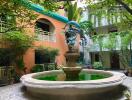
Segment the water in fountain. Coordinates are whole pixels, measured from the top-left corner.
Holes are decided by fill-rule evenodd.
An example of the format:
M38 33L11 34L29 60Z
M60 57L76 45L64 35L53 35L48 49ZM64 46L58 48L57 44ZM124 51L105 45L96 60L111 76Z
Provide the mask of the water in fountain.
M81 66L76 66L76 61L80 55L79 56L78 50L73 47L70 47L68 53L67 51L65 55L67 63L65 67L63 67L63 69L64 73L60 72L59 74L59 72L55 73L50 74L52 73L50 73L43 76L44 75L41 75L37 77L35 77L36 79L41 80L57 81L77 81L92 80L103 79L111 76L112 75L102 74L93 73L95 74L85 72L81 72L82 68Z

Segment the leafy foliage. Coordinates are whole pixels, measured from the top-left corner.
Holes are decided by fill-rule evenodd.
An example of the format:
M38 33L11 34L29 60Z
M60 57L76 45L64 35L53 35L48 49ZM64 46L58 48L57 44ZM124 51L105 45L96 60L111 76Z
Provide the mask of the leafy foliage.
M110 50L115 50L116 48L117 39L116 41L117 37L116 39L116 34L109 34L108 37L108 41L103 43L103 48L106 48Z
M10 47L13 52L14 50L15 55L23 55L26 51L28 48L32 47L33 44L32 44L34 40L34 37L28 35L19 31L13 31L9 32L8 32L4 34L3 35L1 40L0 40L2 44L2 42L6 42L9 47L9 49Z
M33 66L31 70L31 72L34 72L32 73L37 72L42 72L43 70L43 66L38 64L34 66Z
M77 7L77 3L76 1L73 5L71 2L67 2L67 5L66 3L65 7L67 10L67 14L69 21L73 20L79 22L81 15L82 9Z
M18 69L23 70L24 70L25 65L23 59L24 58L20 58L16 60L16 64L18 68Z
M13 25L10 26L10 30L8 31L15 29L13 28L17 29L15 28L21 29L27 27L28 25L32 25L33 20L38 16L34 14L33 11L29 10L21 5L21 1L20 3L21 0L1 0L0 3L0 15L5 15L7 20L8 20L9 23L9 18L12 18L10 23ZM17 27L16 25L17 23Z
M52 11L57 11L63 3L61 2L56 2L56 0L31 0L32 2L37 3L41 5L46 9Z
M107 42L104 42L103 39L106 38L105 34L102 34L93 36L94 41L95 43L99 43L100 44L101 42L101 45L99 45L100 51L103 51L105 49L109 49L107 50L113 51L117 50L117 46L118 47L118 51L117 51L120 57L121 62L125 68L126 67L131 66L131 58L130 60L131 56L131 45L132 35L132 31L124 31L120 32L115 32L109 33L107 40ZM117 44L118 41L119 41L121 42ZM118 40L119 38L120 36L120 40Z
M1 48L0 51L0 66L8 66L12 65L12 63L15 57L14 58L14 53L12 52L10 48Z
M107 34L100 34L92 36L92 38L94 41L96 43L100 41L102 41L103 43L101 46L103 47L101 48L115 49L115 48L117 45L116 46L117 38L116 36L120 36L121 38L121 48L125 48L124 49L128 48L128 46L130 43L132 39L132 31L130 30L126 31L118 32L113 32L106 35ZM103 41L103 38L107 38L105 37L108 36L107 41L107 43L104 43Z
M55 57L58 55L59 51L58 49L49 47L45 47L41 46L42 47L37 48L37 50L36 50L39 54L44 56L45 58L43 62L44 63L51 63L55 61Z
M103 69L103 66L101 62L94 62L93 65L94 68L97 69Z
M79 24L81 28L84 32L84 34L90 34L93 30L93 24L89 21L82 21L84 22L80 22Z
M28 10L28 6L30 9L30 4L31 2L36 3L40 5L45 7L47 10L56 11L59 9L60 3L56 2L53 0L30 0L30 2L25 0L0 0L0 16L3 15L7 16L7 19L11 17L12 17L12 19L10 23L12 24L9 29L10 29L9 31L13 29L17 29L15 28L22 29L28 27L32 27L33 23L33 22L37 17L38 15L34 13L35 12L29 9ZM17 23L17 27L16 25Z
M88 7L91 13L90 12L90 16L91 16L95 15L93 16L97 17L98 20L98 25L101 26L101 22L102 18L106 18L109 25L110 24L114 24L119 27L125 29L126 29L127 26L127 30L128 29L132 27L132 11L131 7L132 5L132 1L130 0L99 0L98 2L98 0L95 2L92 1L94 0L87 0ZM123 24L119 24L120 21ZM96 23L97 21L95 21L95 25ZM128 10L129 9L131 10Z
M5 60L9 58L11 58L11 62L14 63L16 63L16 65L21 65L19 66L21 70L24 66L23 59L22 59L23 57L22 56L24 55L28 48L32 47L33 45L34 37L29 36L24 33L17 31L10 31L12 32L8 32L2 35L2 38L0 39L0 43L7 46L5 47L8 48L10 52L6 53L8 54L3 55L5 59Z

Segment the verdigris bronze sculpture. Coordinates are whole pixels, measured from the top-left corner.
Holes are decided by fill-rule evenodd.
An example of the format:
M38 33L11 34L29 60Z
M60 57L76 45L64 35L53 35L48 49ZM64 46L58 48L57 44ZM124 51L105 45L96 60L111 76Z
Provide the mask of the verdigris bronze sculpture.
M67 52L76 52L71 50L75 49L75 45L77 36L77 34L81 34L82 31L81 30L79 24L78 24L74 21L70 21L66 24L65 29L65 34L66 40L68 47L69 51Z
M63 71L65 72L66 76L66 80L78 80L79 74L82 68L81 67L77 67L76 64L76 60L78 59L79 55L79 51L77 47L75 45L77 41L77 34L81 34L81 30L79 24L77 24L77 23L73 21L69 21L66 26L65 29L65 33L66 41L68 46L68 50L65 55L66 61L66 67L63 67Z

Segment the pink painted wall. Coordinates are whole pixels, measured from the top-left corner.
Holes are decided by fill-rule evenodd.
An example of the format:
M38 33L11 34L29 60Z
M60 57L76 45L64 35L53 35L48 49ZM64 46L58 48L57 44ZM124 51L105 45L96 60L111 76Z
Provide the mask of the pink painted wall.
M63 23L52 18L41 14L40 13L38 17L34 22L34 23L33 27L30 27L25 29L27 34L33 35L35 34L34 31L35 22L39 19L42 18L49 20L53 25L55 28L54 32L56 37L56 42L39 41L35 41L34 44L34 46L45 46L57 48L59 49L59 54L56 58L57 64L60 65L65 64L65 59L64 55L67 50L67 47L65 41L65 37L63 33L64 31L64 29L63 29L65 25L65 23ZM31 49L27 50L26 54L24 55L24 59L25 67L27 67L28 71L28 73L33 66L34 66L35 62L35 55L34 48L29 48Z

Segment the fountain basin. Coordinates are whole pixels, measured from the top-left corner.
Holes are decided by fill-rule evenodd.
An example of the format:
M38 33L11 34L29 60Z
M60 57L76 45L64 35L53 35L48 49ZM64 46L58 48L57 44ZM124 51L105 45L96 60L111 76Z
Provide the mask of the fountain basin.
M36 73L28 74L21 77L21 81L24 86L26 86L28 91L35 94L42 94L59 95L76 95L91 94L95 93L104 92L113 89L119 85L122 84L123 80L127 77L122 73L111 71L95 70L89 69L83 69L81 72L93 74L96 74L108 76L108 77L102 79L92 80L73 81L55 81L41 80L35 79L40 76L44 76L56 73L57 74L65 73L63 71L59 70L48 71Z

